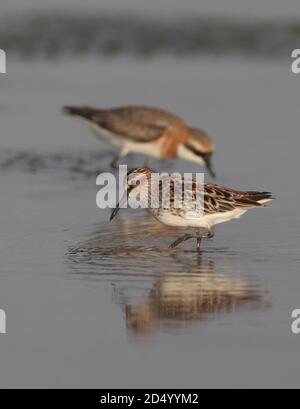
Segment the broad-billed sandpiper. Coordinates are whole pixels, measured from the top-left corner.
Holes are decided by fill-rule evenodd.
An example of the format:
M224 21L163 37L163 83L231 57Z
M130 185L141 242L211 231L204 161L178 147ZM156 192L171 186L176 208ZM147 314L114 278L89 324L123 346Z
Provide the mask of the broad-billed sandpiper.
M153 170L145 167L130 170L127 174L126 189L124 194L117 206L112 212L110 220L114 218L120 209L128 199L138 197L144 208L147 208L155 218L165 225L179 227L194 228L198 230L193 234L190 233L178 238L170 247L174 248L181 243L192 238L197 239L197 248L200 249L202 238L211 238L214 236L213 227L217 224L240 218L245 213L249 210L255 208L264 208L273 198L270 192L244 191L239 191L231 189L215 184L203 184L201 186L194 180L190 180L190 188L186 188L186 183L182 188L184 195L188 195L193 199L187 202L182 199L182 204L181 209L178 205L178 197L175 198L175 190L174 186L178 181L178 177L170 178L171 182L169 192L169 207L164 207L163 196L165 192L160 182L158 187L159 193L159 201L158 206L153 207L153 203L151 199L153 192L153 184L151 181L158 175ZM202 198L202 211L200 214L197 207L197 193L201 189L203 193ZM203 235L200 228L207 230ZM180 177L180 184L184 180Z
M77 107L71 106L66 106L63 111L69 115L78 117L88 123L97 136L106 141L119 148L119 152L112 164L113 168L117 166L117 162L130 153L141 154L145 156L160 159L170 159L177 158L184 159L205 166L212 177L216 177L211 162L211 157L215 149L214 143L211 139L204 131L195 128L191 128L180 118L168 112L159 109L139 106L132 106L101 110L86 106Z

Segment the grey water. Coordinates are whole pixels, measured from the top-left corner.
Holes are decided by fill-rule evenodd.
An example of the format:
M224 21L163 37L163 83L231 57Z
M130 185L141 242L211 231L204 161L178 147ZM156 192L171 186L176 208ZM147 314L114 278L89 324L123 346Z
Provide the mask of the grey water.
M300 307L299 202L299 95L300 79L290 71L290 54L279 58L246 58L237 52L220 60L199 50L193 57L156 52L155 58L133 58L128 50L113 58L76 53L71 57L53 59L40 55L24 60L18 52L8 63L8 73L0 76L0 306L7 314L7 334L0 334L0 387L130 388L135 387L298 387L300 371L300 337L291 332L291 312ZM214 160L218 182L232 188L271 190L276 199L268 208L253 210L239 220L217 226L215 239L204 242L201 254L196 253L194 243L188 242L174 251L167 248L180 232L161 225L143 211L124 210L115 221L109 222L110 209L101 210L96 207L96 174L108 170L113 153L112 148L96 140L84 125L62 115L61 108L66 103L111 106L126 104L142 104L158 106L176 112L192 124L204 128L216 141L217 151ZM151 167L167 171L202 171L196 166L182 161L162 163L153 159ZM128 157L128 166L141 165L141 158Z

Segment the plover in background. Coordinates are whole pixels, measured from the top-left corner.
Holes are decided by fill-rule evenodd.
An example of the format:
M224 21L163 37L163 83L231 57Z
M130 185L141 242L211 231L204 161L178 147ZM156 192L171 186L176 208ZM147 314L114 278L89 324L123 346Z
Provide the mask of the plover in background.
M112 164L113 168L117 166L118 161L130 153L139 154L149 157L160 159L172 159L177 158L184 159L205 166L212 177L216 177L211 162L211 157L215 149L214 143L211 139L204 131L195 128L191 128L180 118L168 112L159 109L139 106L134 106L122 107L111 109L96 109L86 106L77 107L71 106L67 106L63 108L66 114L80 118L89 124L96 135L102 139L119 148L119 152Z
M164 184L159 183L159 201L158 206L153 207L153 203L151 197L153 187L152 178L157 177L157 173L147 167L131 169L127 174L126 191L117 206L112 212L110 220L114 218L120 209L126 204L128 199L139 197L143 207L148 209L157 220L166 225L177 227L196 228L195 234L188 233L178 239L169 247L174 248L181 243L192 238L197 239L197 248L200 249L202 238L212 238L214 235L213 229L214 225L239 218L250 209L266 207L264 206L273 199L270 192L245 191L239 191L231 189L215 184L202 184L201 186L194 180L190 180L190 189L183 185L184 196L188 195L192 200L187 201L182 199L182 207L178 208L178 197L175 198L175 186L179 178L170 176L169 203L169 207L164 207L163 197L166 192L164 190ZM203 191L202 198L202 212L199 213L198 203L199 191ZM201 233L201 229L206 229L205 233ZM179 183L183 183L182 178L180 178Z

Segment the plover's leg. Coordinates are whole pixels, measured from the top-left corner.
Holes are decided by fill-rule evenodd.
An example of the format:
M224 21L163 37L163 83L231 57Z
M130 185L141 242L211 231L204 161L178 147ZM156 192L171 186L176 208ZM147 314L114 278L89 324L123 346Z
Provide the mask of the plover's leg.
M129 153L127 149L123 148L122 148L117 155L113 160L111 163L111 167L115 169L119 168L118 167L118 162Z
M145 158L144 165L146 167L150 167L150 158L147 156L143 157Z
M176 247L183 242L188 240L192 238L194 238L194 236L190 234L187 234L185 235L181 237L180 237L176 240L168 247L173 248L175 248Z
M119 155L117 155L117 157L116 155L110 165L112 168L116 169L118 168L118 164L120 157L119 159Z

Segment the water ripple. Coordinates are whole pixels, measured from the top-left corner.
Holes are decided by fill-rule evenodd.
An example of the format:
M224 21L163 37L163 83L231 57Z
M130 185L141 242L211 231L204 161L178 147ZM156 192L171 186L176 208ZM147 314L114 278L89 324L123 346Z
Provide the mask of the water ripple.
M72 278L86 281L111 283L112 289L112 299L122 309L129 334L144 335L160 330L180 330L198 322L208 320L243 309L264 309L270 307L270 295L266 285L259 278L257 274L248 275L244 274L236 257L225 250L221 252L211 248L200 253L189 246L171 250L166 246L179 234L178 230L170 229L141 214L133 218L121 219L112 224L105 223L98 225L86 240L70 248L66 258Z
M74 176L82 176L88 178L95 178L100 173L110 168L110 162L113 154L109 152L103 152L99 153L91 152L81 152L69 154L65 153L43 153L28 151L4 150L0 154L0 168L2 172L15 171L19 171L32 173L47 172L57 173L59 174L63 173Z
M40 172L69 176L73 178L80 177L95 179L100 173L108 171L113 171L110 164L112 160L115 156L115 152L111 151L103 151L99 152L83 151L69 153L43 152L38 152L22 150L23 151L11 149L7 150L3 149L0 153L0 169L2 173L7 172L15 172L42 173ZM137 165L143 163L144 159L134 155L129 155L126 159L128 166L132 167ZM172 162L159 163L162 170L172 168Z

